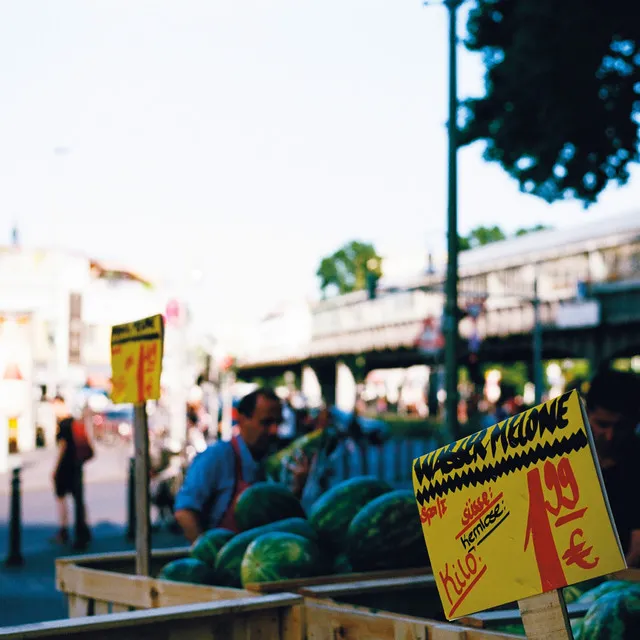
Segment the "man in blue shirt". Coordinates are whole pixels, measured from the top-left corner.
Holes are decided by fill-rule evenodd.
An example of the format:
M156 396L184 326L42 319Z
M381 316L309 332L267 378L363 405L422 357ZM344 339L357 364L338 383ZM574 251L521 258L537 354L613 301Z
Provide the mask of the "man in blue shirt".
M217 441L196 457L193 461L175 501L175 517L190 543L206 530L216 527L222 527L237 531L234 514L235 503L244 490L259 479L260 461L268 451L270 439L282 421L282 409L280 400L271 389L260 388L243 397L238 404L238 433L229 442Z

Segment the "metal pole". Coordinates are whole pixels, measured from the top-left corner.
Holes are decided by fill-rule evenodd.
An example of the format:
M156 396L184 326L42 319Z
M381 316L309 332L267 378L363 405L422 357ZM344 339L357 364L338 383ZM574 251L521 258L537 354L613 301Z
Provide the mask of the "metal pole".
M21 566L25 563L21 552L21 498L20 477L21 467L15 467L12 471L9 534L9 543L8 554L5 560L5 565L9 567Z
M458 394L458 243L457 216L457 110L458 106L457 87L457 9L462 0L446 0L445 4L449 11L449 70L448 165L449 169L448 184L448 258L444 322L445 350L445 382L446 396L445 413L446 425L449 434L455 441L460 437L457 416Z
M543 351L543 345L542 326L540 316L540 301L538 295L538 277L536 272L534 279L533 297L532 301L534 313L533 342L533 368L535 392L535 405L541 404L542 399L543 377L542 365Z

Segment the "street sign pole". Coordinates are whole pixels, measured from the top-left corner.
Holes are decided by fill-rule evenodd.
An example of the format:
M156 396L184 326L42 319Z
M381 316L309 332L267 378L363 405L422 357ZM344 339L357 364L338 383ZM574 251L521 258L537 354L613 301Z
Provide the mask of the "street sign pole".
M135 452L135 492L136 516L135 521L136 535L135 539L136 547L136 575L150 576L151 539L149 485L149 439L146 403L134 404L134 430Z
M534 314L533 339L533 370L535 399L534 404L537 405L542 402L543 374L543 344L542 327L540 315L540 302L538 294L538 283L537 266L534 278L534 283L532 303Z
M449 104L448 127L448 166L449 170L448 183L448 257L444 322L445 348L445 385L446 395L445 414L446 426L451 438L456 441L459 437L459 427L457 417L458 393L458 345L459 341L458 330L458 251L457 204L457 113L458 106L457 87L457 10L462 0L446 0L445 4L449 11Z

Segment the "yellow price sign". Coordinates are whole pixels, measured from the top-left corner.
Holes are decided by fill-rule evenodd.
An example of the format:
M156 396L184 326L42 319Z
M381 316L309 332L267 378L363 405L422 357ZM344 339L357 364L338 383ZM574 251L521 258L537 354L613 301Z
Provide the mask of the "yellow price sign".
M425 539L446 618L450 620L623 569L626 565L595 455L595 446L578 393L573 391L415 460L413 467L413 485Z
M148 400L157 400L160 396L160 381L162 366L164 331L163 315L156 315L134 322L113 326L111 336L112 390L112 399L114 403L142 403Z

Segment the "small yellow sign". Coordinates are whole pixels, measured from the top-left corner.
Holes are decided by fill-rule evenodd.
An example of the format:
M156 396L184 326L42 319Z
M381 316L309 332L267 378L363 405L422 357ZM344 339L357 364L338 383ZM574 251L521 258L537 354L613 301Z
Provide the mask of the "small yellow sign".
M623 569L626 565L596 460L593 440L579 395L573 391L415 460L413 467L413 483L420 517L434 575L446 617L450 620Z
M142 403L148 400L157 400L160 396L160 382L163 354L164 324L162 315L157 315L141 320L112 327L111 340L112 386L112 399L114 403Z

